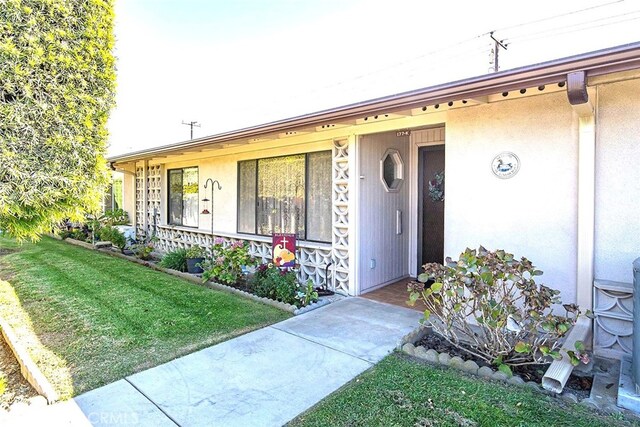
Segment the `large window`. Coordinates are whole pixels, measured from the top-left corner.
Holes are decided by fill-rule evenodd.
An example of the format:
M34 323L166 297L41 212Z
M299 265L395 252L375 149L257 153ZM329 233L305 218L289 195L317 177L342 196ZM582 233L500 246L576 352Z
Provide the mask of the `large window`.
M169 210L168 214L169 224L196 227L198 226L199 205L198 188L198 167L190 167L192 168L177 169L169 170L169 186L168 190Z
M320 152L238 162L238 232L265 235L276 233L295 233L299 239L326 242L331 242L331 151Z

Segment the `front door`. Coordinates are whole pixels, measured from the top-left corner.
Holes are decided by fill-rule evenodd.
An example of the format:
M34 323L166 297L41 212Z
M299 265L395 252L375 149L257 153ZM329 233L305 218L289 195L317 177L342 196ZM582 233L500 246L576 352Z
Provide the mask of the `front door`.
M360 174L359 179L359 255L358 260L359 272L358 277L360 292L365 292L408 276L409 226L411 220L409 216L409 185L407 181L409 160L409 136L395 132L362 136L359 145Z
M418 273L422 271L422 265L433 262L444 263L444 189L445 154L444 145L438 145L419 148L419 190L418 199L419 205L418 232Z

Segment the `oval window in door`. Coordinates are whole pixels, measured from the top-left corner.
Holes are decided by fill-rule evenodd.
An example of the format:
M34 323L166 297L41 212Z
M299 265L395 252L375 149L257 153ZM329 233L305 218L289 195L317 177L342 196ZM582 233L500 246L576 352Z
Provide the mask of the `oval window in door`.
M402 159L398 150L394 149L388 149L383 156L380 162L380 172L381 180L387 192L398 192L404 180L404 165Z

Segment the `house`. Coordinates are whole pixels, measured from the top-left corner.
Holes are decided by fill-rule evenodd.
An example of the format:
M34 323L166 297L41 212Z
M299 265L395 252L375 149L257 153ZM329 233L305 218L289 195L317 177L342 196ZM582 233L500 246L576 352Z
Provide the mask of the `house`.
M596 310L594 350L599 355L617 356L631 352L632 312L632 263L640 253L640 42L421 89L243 129L111 157L112 170L124 172L124 205L139 232L156 234L161 249L210 244L213 236L250 241L252 254L269 260L272 232L297 233L301 275L348 295L360 295L416 274L424 263L457 257L466 247L500 248L530 259L544 272L543 281L562 292L563 300Z

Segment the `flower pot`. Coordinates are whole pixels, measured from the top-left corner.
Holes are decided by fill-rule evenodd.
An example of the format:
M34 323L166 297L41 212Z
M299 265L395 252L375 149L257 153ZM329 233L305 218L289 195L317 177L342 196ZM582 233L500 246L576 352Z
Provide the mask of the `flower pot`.
M203 269L199 266L196 265L204 261L204 258L200 257L202 258L187 258L186 263L187 261L187 269L188 273L195 274L199 274L203 273Z

